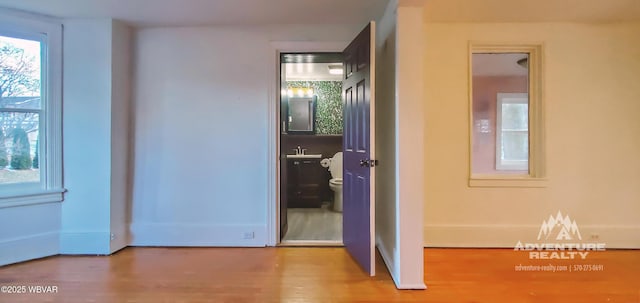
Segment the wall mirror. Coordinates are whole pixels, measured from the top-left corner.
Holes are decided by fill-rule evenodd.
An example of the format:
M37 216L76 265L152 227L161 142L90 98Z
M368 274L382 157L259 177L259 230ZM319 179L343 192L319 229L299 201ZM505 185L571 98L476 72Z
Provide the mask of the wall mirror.
M342 134L343 125L342 83L343 74L342 61L342 53L280 53L280 133L295 135L337 135Z
M288 97L287 108L288 108L287 127L287 132L291 134L315 134L316 128L315 122L316 118L316 110L317 96L311 96L309 97Z

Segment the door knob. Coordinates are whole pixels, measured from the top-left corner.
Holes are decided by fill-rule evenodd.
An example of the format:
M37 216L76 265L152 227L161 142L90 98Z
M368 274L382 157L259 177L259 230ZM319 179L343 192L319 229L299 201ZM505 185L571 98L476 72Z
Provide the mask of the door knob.
M377 165L378 164L378 160L377 160L364 159L360 160L360 166L363 167L373 167Z

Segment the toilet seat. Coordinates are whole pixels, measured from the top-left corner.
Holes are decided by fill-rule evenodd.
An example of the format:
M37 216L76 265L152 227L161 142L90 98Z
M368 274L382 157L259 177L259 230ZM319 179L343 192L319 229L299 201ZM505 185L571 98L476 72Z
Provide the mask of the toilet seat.
M329 180L329 183L333 185L342 185L343 183L343 179L341 178L334 178Z
M332 179L337 179L342 180L343 174L342 176L343 170L343 154L342 152L338 152L330 159L329 169Z
M329 170L331 174L331 178L329 181L329 188L334 192L333 210L337 212L343 212L343 196L342 198L343 190L343 152L337 152L330 160L329 166Z

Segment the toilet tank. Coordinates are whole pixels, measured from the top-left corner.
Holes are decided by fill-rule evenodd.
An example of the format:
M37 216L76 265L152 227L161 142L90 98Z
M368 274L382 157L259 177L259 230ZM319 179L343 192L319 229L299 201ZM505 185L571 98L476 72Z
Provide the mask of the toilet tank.
M333 179L338 178L342 179L343 177L343 153L341 152L337 152L331 159L330 165L329 166L329 170Z

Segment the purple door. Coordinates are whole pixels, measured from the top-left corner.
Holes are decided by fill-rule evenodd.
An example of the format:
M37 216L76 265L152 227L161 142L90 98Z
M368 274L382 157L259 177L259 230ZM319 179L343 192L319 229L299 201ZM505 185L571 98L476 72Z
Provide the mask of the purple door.
M344 244L348 251L364 270L373 276L375 272L375 221L374 196L373 192L374 184L373 173L375 162L371 160L374 156L372 148L374 144L373 129L374 117L374 93L375 33L375 23L371 22L350 44L344 51L344 69L343 92L344 114L343 153L343 238Z

